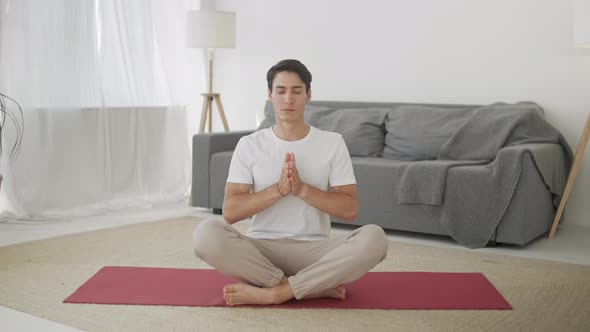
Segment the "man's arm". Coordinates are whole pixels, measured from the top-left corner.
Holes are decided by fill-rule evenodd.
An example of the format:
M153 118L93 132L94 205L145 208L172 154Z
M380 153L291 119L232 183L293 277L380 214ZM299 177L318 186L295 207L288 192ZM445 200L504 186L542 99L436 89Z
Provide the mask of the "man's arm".
M303 184L301 191L298 196L307 203L333 216L346 221L353 222L358 214L358 202L356 186L355 184L332 187L330 193L305 184Z
M254 193L251 192L252 184L244 184L227 182L225 190L224 201L222 209L224 218L228 224L232 224L250 217L271 206L282 198L286 196L290 193L290 184L288 178L288 171L289 167L287 154L282 170L280 178L278 182L261 191Z
M272 205L283 197L278 191L276 184L272 185L265 189L255 193L251 193L252 184L228 183L226 185L223 205L222 209L224 218L228 224L233 224L237 222L248 218L267 208Z

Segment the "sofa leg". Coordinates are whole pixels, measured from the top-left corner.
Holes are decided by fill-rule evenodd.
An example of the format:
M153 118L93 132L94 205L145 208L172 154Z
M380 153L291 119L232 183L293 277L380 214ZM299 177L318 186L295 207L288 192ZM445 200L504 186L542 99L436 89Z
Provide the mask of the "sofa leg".
M213 208L213 213L217 215L221 215L222 213L222 209L217 208Z
M497 241L496 243L497 235L497 226L496 229L495 229L492 237L488 242L486 245L486 247L491 247L493 248L497 246Z

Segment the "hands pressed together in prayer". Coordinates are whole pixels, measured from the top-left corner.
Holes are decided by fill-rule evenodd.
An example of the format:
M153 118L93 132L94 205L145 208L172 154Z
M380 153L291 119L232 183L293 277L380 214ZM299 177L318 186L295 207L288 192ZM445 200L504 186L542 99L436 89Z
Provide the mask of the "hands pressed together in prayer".
M287 153L285 159L282 170L280 178L276 186L281 196L285 197L290 194L298 197L301 196L306 186L306 184L301 181L296 165L294 153Z

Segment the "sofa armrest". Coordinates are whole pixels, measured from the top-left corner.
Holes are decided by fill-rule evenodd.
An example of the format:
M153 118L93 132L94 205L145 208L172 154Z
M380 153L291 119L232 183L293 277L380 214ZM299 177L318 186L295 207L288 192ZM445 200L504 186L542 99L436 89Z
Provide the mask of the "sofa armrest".
M234 150L240 138L255 132L252 130L240 131L216 133L211 133L197 134L193 136L193 158L191 197L191 206L210 207L210 164L211 156L215 153L225 151L230 151Z
M528 171L538 171L551 193L557 196L554 204L558 204L564 189L571 166L572 157L570 152L565 150L563 146L557 143L529 143L514 146L504 147L497 154L509 152L510 150L523 151L532 157L536 170L522 170L523 172Z

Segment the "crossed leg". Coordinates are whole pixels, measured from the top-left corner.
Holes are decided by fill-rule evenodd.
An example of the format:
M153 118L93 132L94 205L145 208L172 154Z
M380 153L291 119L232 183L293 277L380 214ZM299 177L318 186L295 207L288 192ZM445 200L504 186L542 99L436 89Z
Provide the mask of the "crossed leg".
M228 305L254 304L258 305L281 304L294 298L301 299L324 297L346 299L346 289L341 285L356 280L384 258L387 248L387 243L383 230L376 226L370 227L364 226L356 230L349 236L338 241L328 241L323 243L314 241L298 245L297 250L288 249L288 255L280 251L289 246L286 242L269 243L248 238L223 221L209 219L204 221L198 226L193 235L195 255L223 273L236 277L245 282L225 286L223 290L224 299ZM286 278L284 270L292 277ZM271 260L280 266L274 265Z

